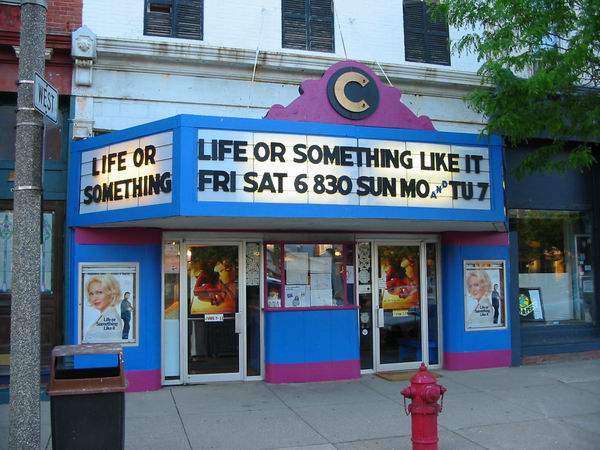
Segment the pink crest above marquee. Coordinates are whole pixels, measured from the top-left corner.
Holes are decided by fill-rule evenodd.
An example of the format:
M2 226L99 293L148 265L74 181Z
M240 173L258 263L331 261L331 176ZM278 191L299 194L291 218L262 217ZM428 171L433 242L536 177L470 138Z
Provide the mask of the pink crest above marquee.
M430 118L426 116L417 116L405 105L400 100L401 94L400 90L383 84L378 76L366 65L353 61L342 61L330 67L319 80L308 80L303 82L300 89L300 96L294 100L287 106L273 105L266 115L264 119L323 123L346 124L379 127L426 130L435 130ZM346 118L334 108L328 96L328 89L333 93L334 77L340 77L340 73L351 71L355 69L366 76L362 81L346 77L346 83L339 87L339 83L335 83L340 94L346 84L354 82L358 83L357 88L365 87L371 80L375 83L378 94L377 104L371 105L375 112L369 112L367 117ZM347 105L355 110L361 110L360 100L356 102L350 101ZM368 103L362 102L363 108L369 107Z

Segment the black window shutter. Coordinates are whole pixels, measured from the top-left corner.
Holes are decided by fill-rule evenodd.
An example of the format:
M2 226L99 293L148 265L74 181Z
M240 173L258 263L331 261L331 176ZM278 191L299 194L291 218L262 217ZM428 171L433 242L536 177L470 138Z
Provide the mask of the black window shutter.
M146 3L145 15L144 32L145 35L158 36L171 36L172 30L172 18L173 0L147 0Z
M175 37L189 39L203 39L203 0L146 0L146 4L144 30L144 35Z
M405 58L407 61L422 62L426 62L425 39L425 6L423 2L419 1L404 1L403 6L404 27L405 47Z
M332 0L282 0L282 47L305 50L328 52L334 52L334 32L333 9Z
M405 0L403 3L404 25L405 49L405 58L407 61L446 65L450 65L449 40L449 34L447 22L444 20L434 20L427 11L427 7L425 1L411 0Z
M430 14L426 12L426 32L428 55L429 62L442 65L450 65L449 38L449 31L447 21L443 18L433 18Z
M174 16L175 29L173 33L174 37L190 39L203 39L203 0L177 0L175 5Z
M306 10L307 6L307 0L282 0L282 47L287 48L306 50L308 41L307 31L308 31Z
M310 0L309 17L309 43L308 50L326 52L334 52L334 34L333 9L332 0Z

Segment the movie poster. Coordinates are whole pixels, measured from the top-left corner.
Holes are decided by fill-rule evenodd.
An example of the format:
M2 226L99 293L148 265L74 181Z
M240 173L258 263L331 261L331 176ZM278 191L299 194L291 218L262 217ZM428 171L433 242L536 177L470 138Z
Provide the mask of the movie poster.
M481 330L506 329L506 302L505 279L505 261L465 261L464 265L465 317L465 331Z
M419 306L420 295L419 290L419 260L418 247L402 246L379 246L379 271L384 289L381 289L381 307L386 311L406 311L412 308Z
M208 247L200 246L190 246L188 250L188 281L190 300L190 315L233 313L237 312L238 280L238 246L212 246Z
M80 311L80 343L108 343L131 344L137 343L138 329L137 325L138 297L137 281L138 267L136 263L101 263L97 264L80 264L80 293L79 297Z

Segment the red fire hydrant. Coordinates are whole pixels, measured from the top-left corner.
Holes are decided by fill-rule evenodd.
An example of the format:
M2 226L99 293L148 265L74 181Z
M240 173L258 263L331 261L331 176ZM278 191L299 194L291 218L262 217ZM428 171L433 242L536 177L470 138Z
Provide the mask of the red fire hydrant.
M438 437L437 416L442 411L443 405L443 398L446 388L438 383L435 377L428 370L423 362L418 371L411 379L411 384L401 392L404 397L406 415L412 415L411 425L412 433L413 450L438 450ZM406 408L406 398L412 399L412 403ZM436 402L441 398L441 406Z

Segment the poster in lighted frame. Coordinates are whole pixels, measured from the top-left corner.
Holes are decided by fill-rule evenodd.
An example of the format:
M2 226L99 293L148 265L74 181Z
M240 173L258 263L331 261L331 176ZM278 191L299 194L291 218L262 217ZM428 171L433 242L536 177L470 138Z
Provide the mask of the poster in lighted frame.
M189 296L189 315L193 317L199 317L206 314L228 314L237 312L238 294L237 276L238 272L238 246L232 245L223 245L205 246L188 246L189 258L188 276Z
M507 329L506 306L505 260L464 260L464 297L465 331L472 331Z
M101 343L138 344L138 279L139 267L138 263L117 263L80 263L79 268L79 343Z

